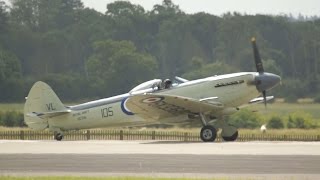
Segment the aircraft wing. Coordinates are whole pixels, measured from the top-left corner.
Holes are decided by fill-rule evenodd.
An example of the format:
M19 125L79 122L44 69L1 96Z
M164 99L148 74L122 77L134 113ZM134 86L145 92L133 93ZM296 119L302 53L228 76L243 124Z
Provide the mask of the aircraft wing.
M221 103L209 101L199 101L199 100L186 97L177 96L173 95L144 94L142 95L135 95L129 98L126 103L126 107L135 114L144 118L149 118L156 119L167 118L182 114L187 113L193 114L202 112L203 113L209 112L212 113L222 110L223 106Z
M28 113L27 116L32 117L47 118L48 118L61 115L68 113L69 113L72 111L68 109L65 110L59 111L43 112L39 112L41 113L36 112Z

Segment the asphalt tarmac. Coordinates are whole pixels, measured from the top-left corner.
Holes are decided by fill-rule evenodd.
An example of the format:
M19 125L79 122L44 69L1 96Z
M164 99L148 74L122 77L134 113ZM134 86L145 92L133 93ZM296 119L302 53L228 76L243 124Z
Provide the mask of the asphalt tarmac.
M2 140L0 143L0 175L59 175L112 176L127 175L183 177L242 177L270 179L320 179L320 143L316 142L257 142L209 143L202 143L196 142L192 143L168 141L64 141L60 142L50 141L8 141Z

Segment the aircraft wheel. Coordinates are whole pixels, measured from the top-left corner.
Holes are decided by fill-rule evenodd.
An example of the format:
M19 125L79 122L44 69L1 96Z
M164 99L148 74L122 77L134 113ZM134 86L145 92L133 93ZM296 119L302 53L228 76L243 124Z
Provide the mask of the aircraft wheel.
M60 141L62 140L64 136L63 135L62 133L55 133L54 138L55 140Z
M213 126L207 125L203 127L202 128L200 133L200 137L202 141L207 142L213 142L216 138L217 134L217 131Z
M223 141L235 141L238 137L238 131L236 131L232 136L226 137L223 136L221 137L225 140Z

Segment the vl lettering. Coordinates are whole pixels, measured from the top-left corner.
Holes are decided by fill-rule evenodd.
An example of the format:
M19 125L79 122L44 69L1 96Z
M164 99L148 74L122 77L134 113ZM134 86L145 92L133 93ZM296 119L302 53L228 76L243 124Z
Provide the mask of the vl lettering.
M48 111L52 111L57 110L53 107L53 103L48 103L50 104L46 104L47 109Z

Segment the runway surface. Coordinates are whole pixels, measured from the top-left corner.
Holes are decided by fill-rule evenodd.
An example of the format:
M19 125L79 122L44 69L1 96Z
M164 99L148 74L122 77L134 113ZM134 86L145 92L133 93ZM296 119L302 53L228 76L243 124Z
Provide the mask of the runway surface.
M176 176L207 177L218 176L237 177L241 176L248 177L275 177L284 179L288 178L307 179L320 179L320 143L314 142L254 142L214 143L195 143L164 141L65 141L61 142L49 141L10 141L0 140L0 175L7 175L107 175L151 175Z
M199 155L258 155L320 155L320 142L263 142L259 141L255 142L230 142L214 143L192 142L164 141L60 141L62 142L54 141L41 141L19 140L0 140L0 154L19 154L23 153L38 154L176 154Z

